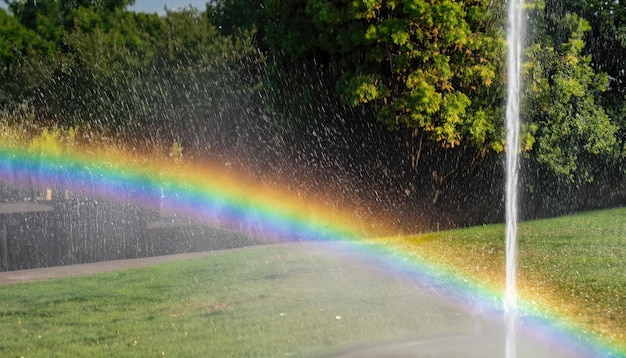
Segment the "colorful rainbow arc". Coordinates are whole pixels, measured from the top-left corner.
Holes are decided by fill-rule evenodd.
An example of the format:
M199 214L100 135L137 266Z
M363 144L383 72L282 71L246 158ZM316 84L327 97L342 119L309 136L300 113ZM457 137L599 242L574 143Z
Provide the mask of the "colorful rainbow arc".
M216 166L199 168L163 160L141 158L111 151L86 155L78 153L64 153L60 155L33 154L26 150L0 148L0 179L18 184L70 188L75 195L94 196L129 200L147 206L184 214L215 225L235 229L245 224L250 233L280 240L332 240L361 237L365 234L354 226L355 220L339 213L335 209L322 207L309 198L297 200L264 186L229 175L225 169Z
M364 239L368 237L366 225L358 218L320 204L309 198L297 199L259 184L237 178L218 166L187 166L164 160L149 159L113 151L76 151L55 155L32 153L23 148L0 148L0 180L23 185L32 184L33 178L38 184L72 189L76 194L129 200L140 205L174 211L226 228L239 229L244 225L246 232L281 241L305 240L338 241L348 243L351 249L377 257L393 270L419 281L432 283L444 289L446 296L482 305L485 311L502 312L502 292L479 283L440 263L432 262L406 250ZM626 357L626 351L593 335L542 308L522 299L519 303L521 315L526 315L525 322L529 330L542 331L561 344L575 347L586 356Z
M351 250L357 250L373 256L384 266L389 267L389 271L402 274L411 280L415 280L420 284L435 287L443 296L457 304L465 306L472 312L478 311L496 318L504 318L503 304L504 294L502 287L488 286L478 280L461 273L452 267L440 262L435 262L416 254L412 251L377 240L367 240L366 243L351 246ZM523 323L522 328L525 334L536 337L545 342L549 341L553 347L563 347L565 351L577 357L626 357L626 348L590 332L572 320L557 314L547 307L543 307L522 296L518 301L518 315Z

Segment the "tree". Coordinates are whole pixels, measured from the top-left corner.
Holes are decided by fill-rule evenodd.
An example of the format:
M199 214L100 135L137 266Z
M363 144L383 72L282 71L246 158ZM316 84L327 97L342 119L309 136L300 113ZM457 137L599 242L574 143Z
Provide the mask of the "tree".
M461 148L457 155L468 157L472 167L491 151L498 152L504 150L502 128L504 91L502 72L505 46L502 28L503 2L479 1L373 0L369 1L309 0L287 1L268 0L264 2L268 18L264 32L269 53L278 58L291 58L280 68L289 72L293 59L306 63L309 68L322 68L326 75L331 77L342 103L365 113L375 112L377 118L391 129L409 133L407 141L413 167L417 169L426 147L432 143L445 148ZM434 166L439 166L438 183L459 167L457 159L450 159L449 163L442 161Z
M42 0L38 1L8 1L15 16L10 16L3 11L0 20L8 25L0 29L4 35L0 41L0 59L3 63L2 101L31 102L41 120L63 126L79 126L130 135L144 126L174 126L161 114L172 111L172 107L195 100L201 102L208 97L220 97L215 92L223 91L224 82L251 81L256 84L253 72L257 53L246 36L221 36L206 14L192 8L179 11L169 11L166 16L129 12L124 8L132 2L123 0L95 1L82 0L68 1Z
M504 90L502 72L505 47L503 32L503 1L475 0L456 1L398 0L364 0L354 1L332 0L222 0L215 8L219 25L257 29L263 35L255 37L271 59L266 86L271 94L273 88L289 93L282 82L286 78L299 78L294 82L315 81L309 85L301 85L302 92L283 113L299 113L297 108L308 109L316 107L313 99L311 107L304 102L326 92L318 87L334 89L344 106L350 107L358 118L368 122L373 116L399 135L406 144L412 167L427 182L432 181L439 191L453 177L452 172L461 175L473 170L488 154L504 150L502 129ZM291 121L302 122L305 116L293 115ZM240 15L252 10L254 14L251 18ZM252 9L264 8L264 15ZM278 94L279 99L295 98ZM308 77L304 71L318 74ZM422 187L432 187L429 183L422 183ZM232 15L243 8L244 13ZM307 90L315 88L309 96Z
M32 90L37 85L38 79L37 73L46 71L47 63L42 59L54 56L56 49L55 44L40 36L37 32L22 25L17 18L0 9L0 80L3 84L0 88L0 109L9 105L16 105L25 98L23 94Z
M445 0L436 2L420 0L392 1L365 1L346 3L337 1L309 0L306 5L306 13L311 17L318 34L317 45L339 63L344 73L338 80L337 87L344 102L352 106L371 106L377 111L379 120L394 128L405 127L423 132L431 139L446 147L466 145L502 150L499 123L501 116L498 107L502 100L502 91L500 73L504 48L501 33L496 27L500 21L500 9L484 1L457 1Z
M257 47L267 51L268 49L265 36L265 31L268 24L268 14L264 5L264 0L219 0L207 3L207 15L211 22L222 35L229 36L247 36L247 34L253 34L254 38L254 42Z
M558 34L561 20L568 13L576 14L589 22L590 28L585 34L585 41L586 45L584 53L592 56L592 65L595 70L609 74L611 89L622 94L626 94L626 64L623 60L626 56L626 5L623 0L545 0L545 20L553 34ZM561 42L565 42L562 34L560 38Z
M564 20L577 24L568 42L561 45L560 51L550 46L535 43L528 49L528 61L525 66L526 74L526 100L524 121L531 127L535 140L536 158L538 162L549 166L557 173L573 179L574 175L580 175L586 180L591 180L592 173L585 167L581 173L579 157L583 154L593 156L606 155L612 151L616 143L615 134L617 127L612 123L606 112L597 102L598 95L606 90L608 82L606 74L596 74L590 64L590 57L582 55L584 44L583 38L584 32L589 30L589 24L576 15L568 14Z
M10 10L22 25L38 34L47 41L59 43L63 29L64 19L61 2L51 0L35 1L31 0L25 1L12 1L4 0L9 6Z
M585 54L585 34L592 29L586 20L573 13L566 13L557 21L552 17L548 7L538 0L529 11L531 29L524 67L524 90L522 115L527 137L527 173L531 176L528 187L533 195L540 195L557 192L562 196L560 205L567 206L566 201L571 200L573 191L579 190L580 200L586 200L583 190L607 193L624 179L624 143L619 134L623 127L623 118L610 115L603 105L605 101L603 97L609 88L609 79L606 73L596 71L593 66L592 56ZM584 203L570 203L571 205L585 207Z
M626 57L626 7L623 1L619 0L610 1L602 0L546 0L537 2L537 7L541 9L541 20L544 33L548 35L555 40L551 45L558 49L561 44L567 43L572 31L573 22L567 20L572 14L576 14L589 24L581 39L586 43L581 53L590 57L590 65L597 74L603 73L607 75L608 81L607 85L601 92L595 92L596 96L595 100L604 110L609 117L612 125L618 127L615 136L618 150L616 155L623 162L626 156L626 61L622 60ZM621 168L621 173L626 173L626 166L618 162L613 163Z

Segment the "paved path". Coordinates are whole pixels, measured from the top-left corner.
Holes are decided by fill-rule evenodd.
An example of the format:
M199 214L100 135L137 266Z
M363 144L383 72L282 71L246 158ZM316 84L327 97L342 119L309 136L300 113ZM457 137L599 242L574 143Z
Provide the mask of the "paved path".
M143 258L119 260L82 264L13 271L4 272L0 272L0 285L21 283L26 282L52 279L70 276L88 275L132 268L145 267L168 262L183 260L207 256L228 250L215 251L191 253L169 255Z

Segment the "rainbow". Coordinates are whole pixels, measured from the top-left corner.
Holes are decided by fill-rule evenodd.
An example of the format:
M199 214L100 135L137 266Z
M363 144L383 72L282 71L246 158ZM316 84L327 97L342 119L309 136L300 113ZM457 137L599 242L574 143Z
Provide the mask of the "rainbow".
M70 188L73 196L113 198L132 201L138 204L188 216L216 226L231 229L240 229L242 224L247 226L247 233L277 240L315 240L328 241L348 238L353 240L366 235L362 230L363 222L319 203L313 198L295 198L278 192L266 184L253 182L228 174L228 167L195 163L185 165L174 161L127 154L118 150L64 152L48 155L22 149L0 148L0 180L19 185L56 188Z
M248 233L279 242L295 240L338 242L349 246L350 250L373 257L377 264L413 280L439 287L444 296L456 302L481 307L482 311L502 316L503 295L499 288L489 287L441 263L431 261L406 249L370 239L373 235L369 228L367 219L320 201L314 198L281 191L272 186L238 176L223 165L200 163L181 163L169 158L158 159L144 155L134 155L122 150L83 148L48 154L29 150L25 147L0 147L0 180L17 185L33 185L33 181L40 187L53 187L70 188L74 196L114 198L165 211L181 213L212 225L235 230L244 230ZM591 333L522 297L519 302L521 318L527 331L550 337L559 344L572 347L583 356L614 357L626 357L626 350Z
M471 277L444 263L436 262L398 245L391 245L382 240L365 240L367 242L350 247L354 251L358 251L375 258L378 264L423 286L435 287L446 299L471 311L479 312L496 320L503 318L504 294L502 287L490 286ZM579 357L626 357L624 345L620 345L592 333L567 317L558 314L548 307L542 307L530 299L522 297L518 299L518 314L523 332L527 337L534 337L543 342L550 342L553 347L562 347L566 356Z

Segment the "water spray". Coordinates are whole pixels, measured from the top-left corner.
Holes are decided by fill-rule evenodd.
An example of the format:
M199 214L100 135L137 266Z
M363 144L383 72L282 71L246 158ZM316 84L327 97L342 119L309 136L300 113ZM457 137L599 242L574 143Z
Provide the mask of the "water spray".
M506 286L504 300L505 319L507 324L506 345L506 358L516 358L516 334L515 330L517 309L516 274L517 229L518 191L520 133L520 80L523 22L523 0L509 0L508 7L508 19L509 23L507 38L508 49L507 53L507 87L506 126L507 133L506 138L507 147L506 156L506 207L505 211L506 219L505 245L506 255Z

